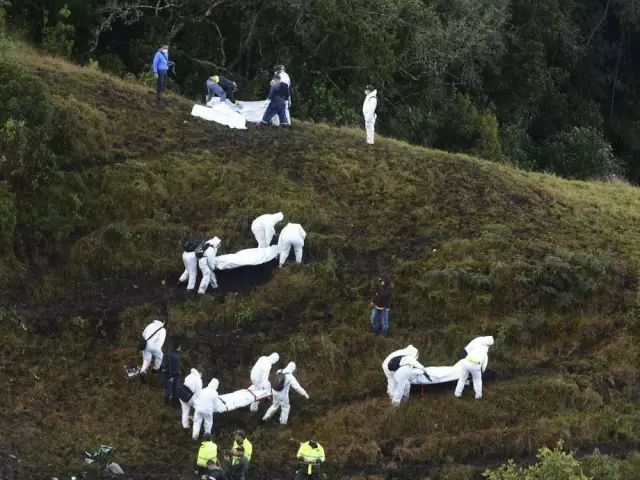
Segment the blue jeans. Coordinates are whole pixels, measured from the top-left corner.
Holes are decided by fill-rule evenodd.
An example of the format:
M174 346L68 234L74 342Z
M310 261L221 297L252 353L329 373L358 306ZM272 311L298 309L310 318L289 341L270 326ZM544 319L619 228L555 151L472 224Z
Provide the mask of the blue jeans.
M373 307L371 314L371 326L373 334L382 333L382 335L387 335L389 327L389 309L378 309Z
M157 87L157 95L159 98L166 89L168 76L168 70L158 70Z
M266 110L262 120L262 124L269 124L272 118L277 114L280 122L280 126L288 126L289 124L286 113L286 102L282 101L274 101L272 100L269 104Z

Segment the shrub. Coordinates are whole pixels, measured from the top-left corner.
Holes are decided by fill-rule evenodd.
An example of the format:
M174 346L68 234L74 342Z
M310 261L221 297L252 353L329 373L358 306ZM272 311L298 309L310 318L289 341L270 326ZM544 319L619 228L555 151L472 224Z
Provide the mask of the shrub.
M59 20L52 26L44 26L42 44L44 49L51 53L65 57L70 57L73 50L75 33L75 26L63 22L70 17L71 13L66 6L58 11L58 16ZM45 25L48 19L46 9L45 11Z
M511 460L505 465L495 470L488 470L483 473L484 477L489 480L547 480L551 479L574 480L590 480L587 476L582 473L582 469L579 461L574 458L572 453L568 453L563 450L562 442L559 442L555 449L543 448L539 450L537 455L538 461L536 464L525 468L519 467Z
M100 70L104 71L104 72L119 76L123 76L126 72L126 66L122 60L117 55L109 53L101 55L97 59Z
M605 139L602 133L591 127L575 127L570 130L556 135L542 148L541 163L542 167L564 177L579 179L601 179L610 177L620 173L620 168L615 159L612 147Z

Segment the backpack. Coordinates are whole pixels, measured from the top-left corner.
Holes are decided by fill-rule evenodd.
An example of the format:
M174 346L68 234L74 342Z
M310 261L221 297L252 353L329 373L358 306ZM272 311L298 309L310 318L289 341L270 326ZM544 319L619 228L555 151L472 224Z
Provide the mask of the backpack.
M286 374L285 374L281 372L277 372L275 376L274 380L272 383L272 389L277 392L281 392L285 388Z
M142 335L138 345L138 350L142 351L146 349L148 340L149 340L154 336L161 330L165 327L164 326L163 324L162 326L152 333L148 338L144 338Z
M183 248L185 252L193 252L197 250L204 242L201 239L197 238L192 238L185 240L183 243Z
M186 403L188 403L194 395L194 393L190 388L183 384L178 388L178 392L177 392L179 399Z
M388 370L393 372L397 371L400 367L400 366L403 356L396 356L391 359L388 363Z
M201 259L204 255L206 251L211 245L207 243L201 243L194 251L197 259Z

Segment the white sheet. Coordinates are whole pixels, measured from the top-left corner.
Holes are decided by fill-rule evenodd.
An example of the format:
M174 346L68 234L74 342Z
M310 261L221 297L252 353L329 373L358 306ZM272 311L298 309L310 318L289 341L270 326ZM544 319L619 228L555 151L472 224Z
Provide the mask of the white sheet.
M262 264L270 261L277 257L278 253L278 249L277 245L264 248L255 248L242 250L233 254L220 255L216 257L216 270L222 270L231 269L243 266L253 266Z
M421 375L411 378L411 384L425 385L457 381L459 378L461 371L460 365L462 360L451 366L427 367L427 373L431 379L430 381L425 375Z
M223 413L245 407L257 400L262 400L271 397L271 389L258 390L252 386L247 389L242 389L231 393L220 395L217 397L214 403L214 413Z
M236 129L246 129L246 122L245 117L236 111L235 107L228 103L214 103L210 102L208 107L196 104L193 106L191 114L194 116L219 123Z
M263 117L267 107L267 103L266 99L261 101L241 101L237 103L240 105L240 113L243 115L247 122L254 123L260 123Z

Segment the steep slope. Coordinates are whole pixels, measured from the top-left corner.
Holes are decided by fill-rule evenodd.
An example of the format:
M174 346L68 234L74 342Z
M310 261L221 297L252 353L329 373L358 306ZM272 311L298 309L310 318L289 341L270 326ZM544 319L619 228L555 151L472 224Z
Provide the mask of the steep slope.
M279 350L283 360L297 362L300 381L311 394L310 402L294 395L290 427L263 425L245 411L217 417L215 429L220 446L228 448L232 429L247 428L256 447L251 478L291 478L297 442L316 434L327 450L331 478L473 478L483 468L512 456L523 458L560 439L584 453L598 446L622 455L638 448L638 361L636 287L640 261L640 192L627 185L571 182L383 139L370 149L363 143L364 132L298 122L292 131L251 128L240 133L189 117L190 102L172 96L167 107L158 110L151 90L35 53L20 43L0 42L3 65L44 81L55 101L78 106L107 136L102 148L66 165L25 204L6 184L1 187L17 219L11 249L3 258L4 306L0 311L1 371L0 450L13 451L23 460L19 478L81 472L81 452L103 442L117 446L116 460L137 478L189 478L197 447L180 425L178 413L162 406L158 387L123 381L121 366L138 360L137 336L162 303L170 301L170 332L184 339L183 369L197 366L220 379L221 393L247 385L251 363L260 355ZM305 265L219 276L224 291L189 300L175 283L182 270L180 240L190 233L221 236L223 253L254 245L249 225L256 214L279 211L308 230ZM380 363L388 352L411 343L419 347L424 364L451 365L457 350L478 333L495 335L484 400L454 400L451 387L418 391L404 408L392 410L386 398ZM391 338L372 337L367 329L371 282L380 271L393 272L395 288Z

